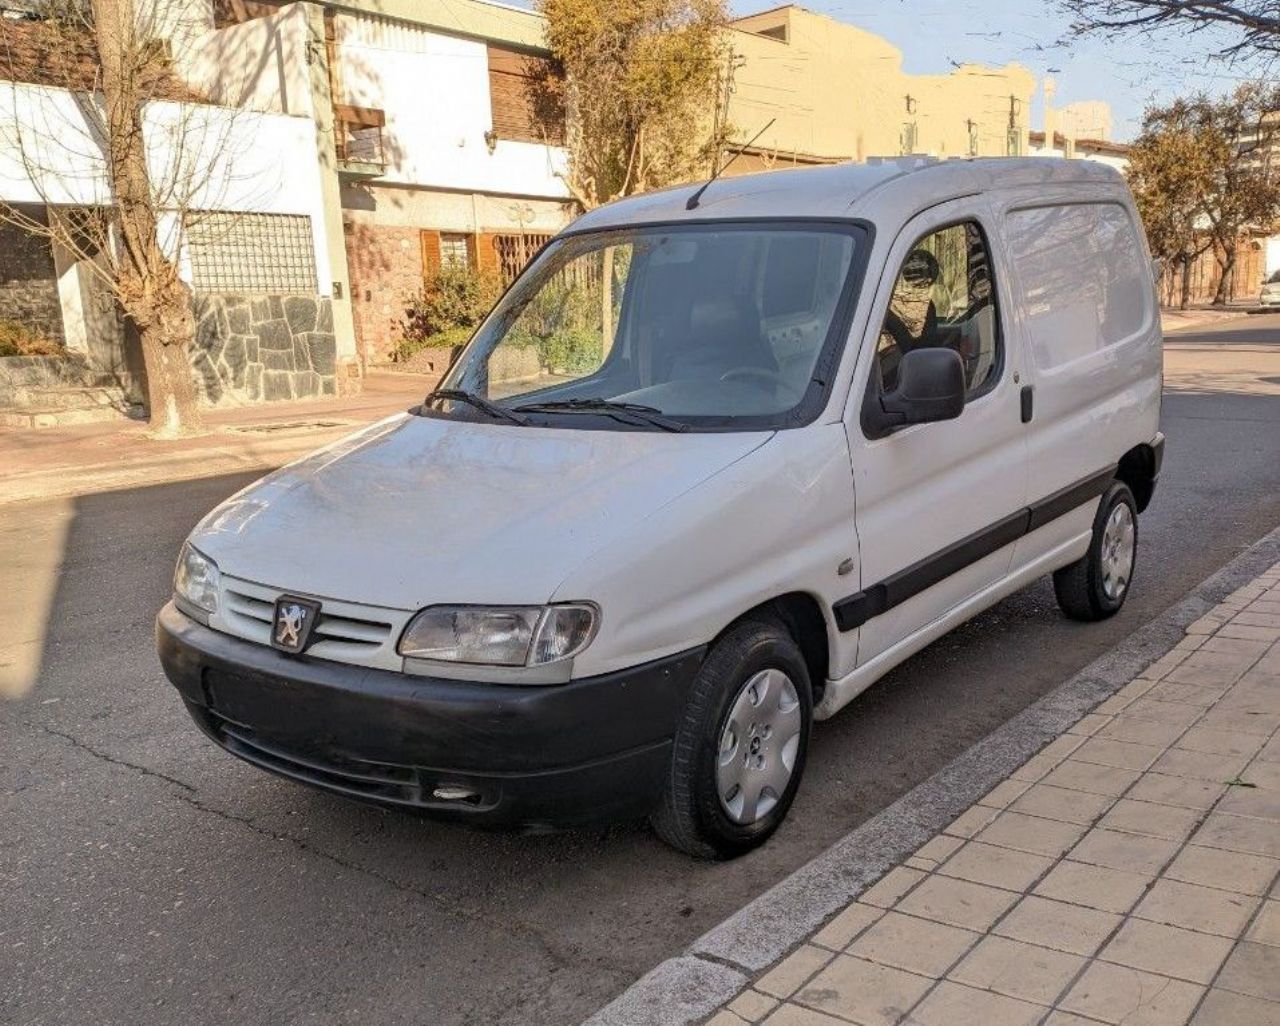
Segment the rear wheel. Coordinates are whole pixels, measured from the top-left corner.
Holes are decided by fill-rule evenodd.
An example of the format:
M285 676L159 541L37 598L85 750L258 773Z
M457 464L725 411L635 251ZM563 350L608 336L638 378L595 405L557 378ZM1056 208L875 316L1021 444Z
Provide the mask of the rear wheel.
M660 807L651 818L655 829L669 844L692 855L709 858L733 858L763 843L784 820L803 774L812 717L811 685L804 657L790 633L777 622L749 620L732 627L712 648L695 679L675 741L672 762Z
M1104 492L1096 514L1089 550L1083 558L1054 573L1054 587L1059 606L1068 617L1083 621L1097 621L1114 615L1123 605L1129 591L1136 561L1137 539L1137 511L1134 496L1126 484L1117 480Z

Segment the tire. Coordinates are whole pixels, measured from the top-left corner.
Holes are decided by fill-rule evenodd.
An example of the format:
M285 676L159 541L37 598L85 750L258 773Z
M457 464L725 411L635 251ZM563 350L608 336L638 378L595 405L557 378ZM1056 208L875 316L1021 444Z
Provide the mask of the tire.
M1087 622L1103 620L1115 614L1123 605L1131 586L1136 562L1138 535L1136 502L1130 489L1124 482L1114 481L1102 496L1093 524L1093 534L1087 554L1076 562L1054 573L1054 589L1059 606L1069 618ZM1128 550L1127 560L1123 551L1126 546Z
M695 678L674 741L672 759L661 802L651 821L656 832L671 846L698 858L729 859L761 846L785 818L803 775L812 721L812 688L805 660L793 636L774 620L746 620L729 629L712 647ZM736 792L724 782L731 776L743 781ZM732 748L721 748L732 739Z

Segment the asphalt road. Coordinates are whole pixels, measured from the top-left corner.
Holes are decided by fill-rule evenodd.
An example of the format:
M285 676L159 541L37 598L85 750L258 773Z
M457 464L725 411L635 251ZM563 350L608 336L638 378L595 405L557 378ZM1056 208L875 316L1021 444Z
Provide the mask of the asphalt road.
M0 508L0 610L39 621L38 679L23 697L0 698L0 1023L200 1024L228 1022L548 1026L576 1023L646 971L880 809L1149 619L1280 521L1280 394L1259 373L1197 375L1195 360L1214 366L1217 355L1280 348L1280 317L1271 316L1169 339L1194 351L1190 370L1170 380L1163 417L1168 446L1162 486L1141 524L1139 572L1124 613L1102 625L1079 626L1060 617L1047 581L1014 596L905 664L816 733L805 784L787 824L764 849L732 864L695 863L665 848L641 823L570 834L529 836L475 831L357 805L270 777L221 753L196 732L158 668L150 641L152 615L168 596L172 559L183 536L204 511L247 480L230 477ZM0 628L0 668L20 657L12 624Z

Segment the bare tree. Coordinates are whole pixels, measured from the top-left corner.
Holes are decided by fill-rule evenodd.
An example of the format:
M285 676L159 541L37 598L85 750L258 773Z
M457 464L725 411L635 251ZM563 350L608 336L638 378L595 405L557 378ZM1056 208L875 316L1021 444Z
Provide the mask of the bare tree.
M98 280L137 333L142 355L148 408L154 435L171 436L199 430L200 418L190 355L195 329L191 292L178 271L183 234L217 190L214 167L225 166L234 113L199 103L173 72L165 37L180 0L148 4L142 11L130 0L46 0L35 22L11 23L0 42L0 74L11 94L11 116L0 127L0 140L17 158L49 215L37 218L16 205L0 203L0 219L60 247Z
M1274 0L1059 0L1061 6L1075 18L1074 29L1079 32L1100 32L1108 34L1155 33L1167 29L1218 35L1210 43L1213 53L1225 58L1273 57L1280 53L1280 8Z

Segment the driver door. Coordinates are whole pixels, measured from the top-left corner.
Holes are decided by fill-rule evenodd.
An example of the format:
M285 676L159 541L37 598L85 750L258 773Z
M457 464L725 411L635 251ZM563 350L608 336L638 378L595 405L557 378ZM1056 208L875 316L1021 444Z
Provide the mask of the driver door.
M1020 420L1018 354L1003 319L1008 304L1000 253L991 245L990 214L984 201L968 199L935 207L911 221L897 238L888 258L863 343L846 422L854 474L861 591L836 607L842 629L860 628L858 666L884 655L962 603L1004 578L1011 566L1016 515L1026 504L1026 450ZM908 426L876 438L861 416L863 405L895 385L900 357L912 348L949 346L961 355L966 374L966 404L957 419Z

